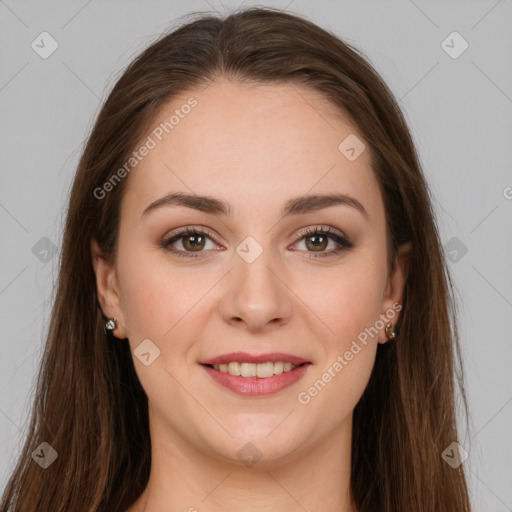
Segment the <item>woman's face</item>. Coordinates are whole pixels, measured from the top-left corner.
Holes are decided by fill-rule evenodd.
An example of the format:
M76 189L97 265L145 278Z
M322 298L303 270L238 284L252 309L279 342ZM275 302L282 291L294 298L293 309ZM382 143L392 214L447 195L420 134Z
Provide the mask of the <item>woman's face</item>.
M351 435L352 412L369 381L378 343L388 340L384 328L388 321L397 324L407 266L406 253L401 251L394 274L387 275L385 212L378 185L370 167L370 154L356 128L334 113L334 107L317 93L290 84L247 86L219 79L204 90L187 93L173 99L159 114L139 148L122 202L117 262L112 266L94 253L99 297L105 315L118 319L117 338L128 337L137 373L149 401L152 428L177 445L196 449L224 460L290 461L332 436ZM200 232L183 234L184 228Z

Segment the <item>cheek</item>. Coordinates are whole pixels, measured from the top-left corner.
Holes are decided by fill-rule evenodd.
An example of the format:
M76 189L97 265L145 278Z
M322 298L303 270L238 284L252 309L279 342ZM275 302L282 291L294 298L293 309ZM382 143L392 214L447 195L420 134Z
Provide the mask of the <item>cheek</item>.
M298 400L303 406L310 402L312 407L320 409L322 416L335 423L355 407L368 383L374 363L377 346L376 334L381 325L377 323L380 317L382 300L382 292L385 280L385 260L374 261L373 253L368 252L350 260L334 274L316 281L320 286L308 290L303 284L302 292L308 298L307 302L329 329L330 334L326 336L319 336L324 354L309 382L305 382Z
M133 346L148 337L163 351L168 352L185 351L191 340L198 339L196 330L200 330L202 318L205 314L205 309L209 303L208 295L219 279L217 273L194 272L187 268L181 268L167 261L165 256L154 252L133 250L130 254L127 250L124 254L129 254L119 266L120 281L122 282L122 305L128 337Z
M381 286L379 274L373 269L357 269L353 266L350 272L340 272L338 283L329 283L329 292L317 295L317 306L321 318L331 332L330 336L320 336L323 354L309 380L304 383L297 396L297 400L306 415L310 414L312 419L321 417L324 429L334 428L351 413L361 397L368 383L374 364L377 347L376 324L379 319L381 300Z
M354 258L337 269L323 275L317 274L313 280L297 281L296 286L297 293L311 309L323 322L330 334L327 338L332 340L335 349L341 349L361 332L375 324L381 311L382 297L385 280L381 262L365 263L364 258Z
M176 291L179 284L157 266L148 264L143 258L139 259L133 258L125 260L120 278L123 284L122 293L123 308L128 336L133 337L141 336L146 337L160 337L174 324L174 317L179 309L181 294Z

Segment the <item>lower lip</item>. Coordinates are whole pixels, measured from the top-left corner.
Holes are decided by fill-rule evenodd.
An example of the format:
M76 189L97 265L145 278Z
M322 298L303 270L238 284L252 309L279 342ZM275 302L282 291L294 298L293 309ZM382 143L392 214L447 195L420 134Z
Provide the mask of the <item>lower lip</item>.
M205 371L218 383L228 389L238 394L246 396L265 396L274 394L293 384L303 377L311 363L306 363L290 371L286 372L266 378L248 377L235 376L228 373L216 370L208 366L202 365Z

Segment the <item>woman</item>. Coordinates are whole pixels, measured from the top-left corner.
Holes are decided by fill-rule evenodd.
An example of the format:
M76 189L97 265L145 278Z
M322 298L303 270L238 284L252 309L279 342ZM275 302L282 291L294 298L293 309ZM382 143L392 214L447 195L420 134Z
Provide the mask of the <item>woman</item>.
M426 184L406 123L391 92L358 51L310 22L278 10L252 8L221 18L206 15L163 36L135 59L115 85L99 115L79 164L70 198L58 286L28 439L4 494L2 510L154 512L160 510L255 510L468 512L470 507L463 465L448 463L444 453L458 440L453 397L458 379L466 407L452 291Z

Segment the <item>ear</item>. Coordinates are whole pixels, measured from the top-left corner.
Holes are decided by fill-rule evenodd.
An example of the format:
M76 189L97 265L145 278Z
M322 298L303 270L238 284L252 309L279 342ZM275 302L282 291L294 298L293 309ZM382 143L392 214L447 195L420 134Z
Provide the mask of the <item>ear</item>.
M97 296L103 313L106 318L116 318L117 327L114 331L114 336L121 339L127 338L125 326L125 318L122 310L115 266L105 258L96 240L92 239L91 244L91 254L94 272L96 279Z
M385 327L389 321L395 328L398 322L403 304L404 289L409 271L410 261L412 249L412 242L407 242L399 247L397 251L394 268L388 278L382 304L381 318L385 319L385 326L379 333L378 339L380 343L385 343L390 339L385 332Z

